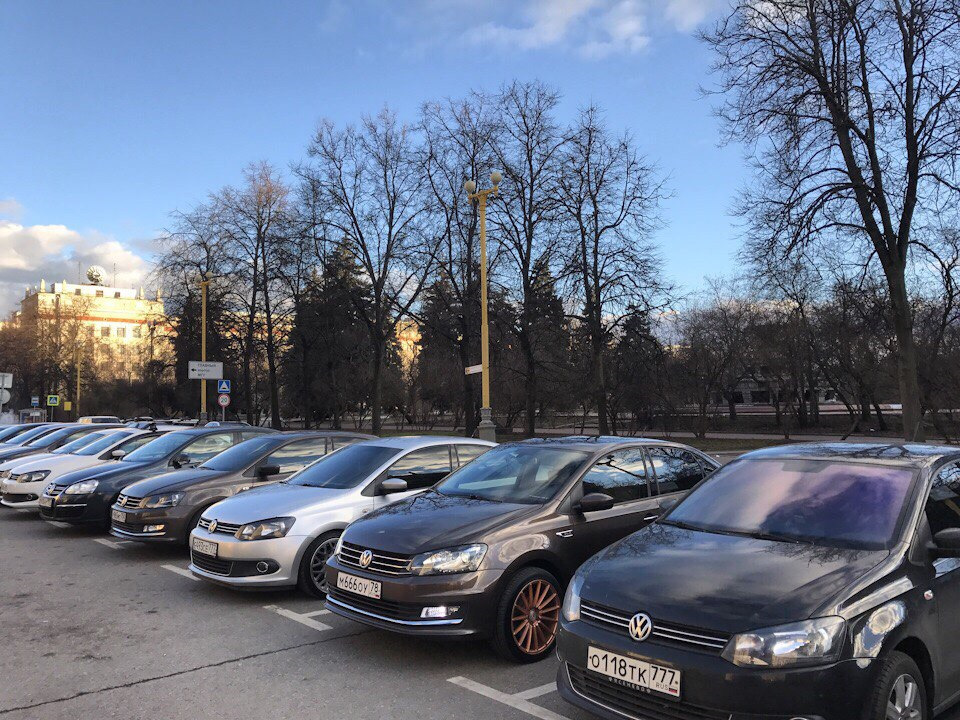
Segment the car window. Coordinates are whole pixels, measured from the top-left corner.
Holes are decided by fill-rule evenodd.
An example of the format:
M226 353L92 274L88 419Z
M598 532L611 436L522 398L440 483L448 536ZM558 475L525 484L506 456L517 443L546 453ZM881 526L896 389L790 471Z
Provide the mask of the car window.
M233 432L226 432L202 436L191 442L176 455L186 455L188 464L200 463L229 448L234 444Z
M81 434L87 434L91 430L88 428L65 427L55 431L47 435L43 435L28 443L28 446L33 447L49 448L58 447L71 439Z
M486 452L490 447L482 445L466 444L459 444L455 446L459 466L465 465L472 460Z
M323 437L301 440L290 443L272 453L259 465L266 466L276 466L280 468L280 473L287 473L294 472L317 460L325 454L326 441Z
M364 442L370 438L368 438L345 436L336 436L327 438L329 445L329 452L360 442Z
M933 535L945 529L960 527L960 463L950 463L940 470L934 480L926 506L926 513Z
M391 459L399 454L399 449L368 443L359 443L333 453L329 454L295 474L283 482L292 485L336 489L344 489L356 487Z
M107 431L99 431L85 434L62 445L52 452L59 455L71 454L75 454L82 449L102 439L111 433Z
M262 431L254 431L246 430L239 433L241 440L245 440L262 437L272 433L266 433Z
M603 493L612 497L617 504L650 497L643 448L627 448L610 453L597 460L583 478L582 485L584 495L592 493Z
M141 447L159 438L161 434L145 434L138 435L118 445L109 452L111 457L114 450L122 450L125 454L129 454Z
M5 442L24 432L32 428L18 425L14 425L0 430L0 444Z
M410 490L427 488L433 486L452 471L449 446L443 445L438 447L425 448L412 451L395 462L386 472L387 477L405 479Z
M667 447L649 447L648 452L656 477L660 495L678 492L685 492L691 489L705 476L706 472L698 457L693 453L679 448Z

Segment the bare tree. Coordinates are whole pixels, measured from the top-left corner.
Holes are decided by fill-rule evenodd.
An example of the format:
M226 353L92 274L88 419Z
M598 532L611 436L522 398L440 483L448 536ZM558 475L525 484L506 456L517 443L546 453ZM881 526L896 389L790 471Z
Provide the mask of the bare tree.
M960 10L955 0L735 0L731 12L703 37L717 52L716 68L722 77L720 90L727 97L719 111L729 124L731 135L754 144L762 183L743 200L743 213L753 219L758 230L750 240L752 253L788 256L800 247L829 243L839 243L851 258L865 263L873 256L880 262L889 290L889 307L897 343L898 376L906 439L922 436L922 412L910 295L906 276L913 233L919 214L932 211L943 188L957 189L953 165L960 150Z

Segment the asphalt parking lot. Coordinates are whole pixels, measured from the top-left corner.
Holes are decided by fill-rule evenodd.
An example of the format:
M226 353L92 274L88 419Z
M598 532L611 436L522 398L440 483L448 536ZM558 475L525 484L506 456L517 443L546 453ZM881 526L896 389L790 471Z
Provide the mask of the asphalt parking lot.
M324 612L321 603L294 592L236 593L191 578L186 550L153 548L109 538L97 531L47 524L30 513L4 509L0 516L0 545L3 549L0 614L0 716L6 720L36 720L83 717L193 719L200 715L263 717L413 718L427 720L456 717L561 720L578 720L590 717L563 702L552 687L557 663L552 659L530 666L514 666L497 659L484 643L439 643L379 632Z
M0 547L4 548L0 589L0 719L39 720L83 717L168 720L206 715L283 718L305 716L381 720L386 717L425 720L457 718L585 720L591 716L563 703L554 689L555 659L528 666L510 665L496 658L484 643L433 642L376 631L325 612L321 603L294 592L238 593L193 579L187 571L187 551L118 541L97 531L45 523L30 513L4 509L0 516ZM960 720L958 709L937 720Z

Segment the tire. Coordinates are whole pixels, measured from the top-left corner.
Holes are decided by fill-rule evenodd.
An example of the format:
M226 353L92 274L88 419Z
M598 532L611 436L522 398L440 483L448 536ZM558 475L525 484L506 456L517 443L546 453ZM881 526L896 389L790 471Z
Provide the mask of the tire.
M192 516L186 525L184 531L184 535L181 541L183 546L190 550L190 539L192 531L198 526L200 519L205 511L211 507L213 503L211 503L201 508Z
M546 658L553 649L558 629L562 598L560 584L554 576L545 570L531 567L520 570L507 582L497 607L495 632L492 640L494 648L501 657L516 663L532 663Z
M901 718L905 720L929 720L928 702L923 675L914 661L904 653L894 651L881 658L875 686L865 706L864 720L888 720L892 718ZM906 706L909 711L901 713L891 710L888 715L888 704L895 704L900 711Z
M303 554L300 564L298 575L298 588L303 592L313 597L322 598L326 597L326 583L323 577L323 567L335 548L340 532L334 531L324 534L314 539Z

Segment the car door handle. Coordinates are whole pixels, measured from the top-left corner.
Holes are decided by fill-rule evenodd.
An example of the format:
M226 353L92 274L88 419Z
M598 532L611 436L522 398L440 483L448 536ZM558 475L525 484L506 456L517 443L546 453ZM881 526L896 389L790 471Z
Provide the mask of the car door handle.
M643 518L644 521L651 522L659 518L660 516L656 514L652 515L650 515Z
M568 538L572 537L574 533L572 529L570 530L565 530L557 532L556 535L563 538Z

